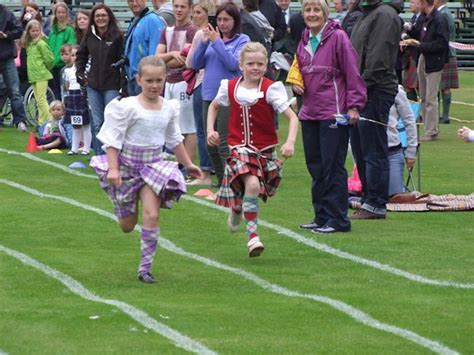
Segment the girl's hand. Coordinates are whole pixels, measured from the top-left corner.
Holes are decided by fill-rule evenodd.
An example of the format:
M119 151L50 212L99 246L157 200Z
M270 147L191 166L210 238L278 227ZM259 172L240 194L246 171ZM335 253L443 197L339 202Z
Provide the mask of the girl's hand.
M359 119L360 116L358 111L355 109L349 109L348 112L349 119L349 123L350 125L354 125L354 124L358 123Z
M302 95L304 92L304 87L301 86L296 84L292 84L292 88L293 92L297 95Z
M111 185L117 187L121 186L122 182L119 169L109 169L108 173L107 174L107 182Z
M196 178L198 178L202 179L204 176L200 168L197 166L193 164L186 166L186 168L187 172L192 176Z
M287 141L280 149L280 151L283 157L287 159L288 158L292 157L294 154L294 143L291 143Z
M208 138L207 140L209 145L214 146L218 146L220 142L220 140L219 133L216 131L208 131Z

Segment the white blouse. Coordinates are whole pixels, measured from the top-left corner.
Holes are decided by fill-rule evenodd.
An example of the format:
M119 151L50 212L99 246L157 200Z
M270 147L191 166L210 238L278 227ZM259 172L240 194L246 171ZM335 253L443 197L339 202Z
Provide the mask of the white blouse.
M121 150L124 144L140 147L159 148L165 145L171 150L183 141L178 122L180 107L178 100L170 100L162 99L163 101L161 110L149 110L144 108L140 103L137 96L120 99L113 99L106 107L104 113L104 122L97 137L104 145L104 148L111 147Z
M266 98L267 103L271 105L276 112L280 113L286 110L290 106L286 90L282 82L275 82L270 85L267 91ZM263 92L259 91L259 88L247 89L238 84L236 95L236 100L242 105L252 105L256 103L258 99L263 97ZM228 92L228 79L222 79L218 92L215 99L218 104L224 106L230 106L230 102Z
M74 64L72 67L66 68L64 70L64 81L68 82L68 90L80 90L80 86L77 81L76 76L76 67Z

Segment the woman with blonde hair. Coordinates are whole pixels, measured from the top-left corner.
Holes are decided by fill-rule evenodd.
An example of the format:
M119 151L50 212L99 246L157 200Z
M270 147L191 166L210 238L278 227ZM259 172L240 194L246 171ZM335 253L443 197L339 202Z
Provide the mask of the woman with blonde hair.
M56 99L61 99L61 70L65 64L61 58L60 51L62 45L66 44L76 44L77 42L75 31L71 24L69 22L69 10L68 5L62 2L57 2L53 8L53 22L48 40L49 47L50 46L54 56L54 60L52 72L53 78L50 82L49 85L53 91Z

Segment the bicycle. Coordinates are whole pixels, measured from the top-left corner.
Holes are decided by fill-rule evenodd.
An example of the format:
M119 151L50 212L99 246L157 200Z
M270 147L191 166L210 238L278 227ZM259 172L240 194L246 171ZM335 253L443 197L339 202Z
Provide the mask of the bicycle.
M23 106L25 111L28 124L34 127L38 127L38 109L34 95L33 88L32 86L29 86L25 93L23 97ZM6 86L3 80L3 77L0 73L0 124L4 124L10 122L10 126L12 124L13 120L11 113L11 104L7 94ZM53 91L48 87L47 90L47 99L48 103L52 102L55 98Z

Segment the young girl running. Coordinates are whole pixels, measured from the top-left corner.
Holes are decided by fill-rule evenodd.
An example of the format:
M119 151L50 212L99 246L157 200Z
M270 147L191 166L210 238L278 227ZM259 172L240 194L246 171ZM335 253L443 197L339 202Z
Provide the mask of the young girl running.
M275 148L279 143L274 123L275 111L282 113L289 121L289 130L287 140L280 150L283 157L288 158L294 154L294 146L297 133L298 121L296 114L290 108L285 88L281 82L275 82L263 77L267 69L267 51L261 43L251 42L243 47L240 53L240 68L243 73L243 77L222 81L216 97L209 107L207 124L208 144L217 146L220 141L219 134L214 129L219 106L230 106L230 113L228 129L228 142L231 152L226 164L223 182L217 196L216 203L231 208L227 223L231 232L237 231L243 214L246 221L247 246L250 257L259 256L265 249L257 233L258 196L265 202L268 197L274 195L281 179L282 161L277 158Z
M38 108L38 122L40 125L48 119L49 115L48 111L47 92L48 82L52 77L50 70L52 69L54 58L53 54L42 31L42 27L39 21L34 19L29 21L23 34L21 40L22 46L26 48L27 58L27 68L28 80L32 85Z
M179 106L178 100L166 100L160 97L165 83L166 69L164 62L156 56L147 56L140 61L136 79L142 90L141 94L120 100L115 99L106 106L104 123L97 137L103 143L107 154L92 157L91 164L99 176L101 186L112 200L121 229L126 233L133 231L138 219L138 199L143 203L143 225L141 235L141 258L138 271L138 280L147 283L157 282L150 271L156 249L159 232L159 217L160 207L170 208L173 200L178 200L180 196L186 192L185 182L176 162L165 161L160 158L161 148L164 144L173 151L179 163L183 164L188 171L197 177L201 177L201 170L191 162L182 144L183 138L178 126Z
M73 45L71 52L71 62L72 66L64 70L64 75L65 85L68 94L64 98L66 109L66 114L64 118L64 124L72 124L73 129L71 149L68 153L68 155L73 155L78 154L81 137L82 136L85 141L81 155L88 155L90 149L92 138L90 123L89 112L87 101L76 78L76 68L75 64L76 54L78 47L77 45Z

